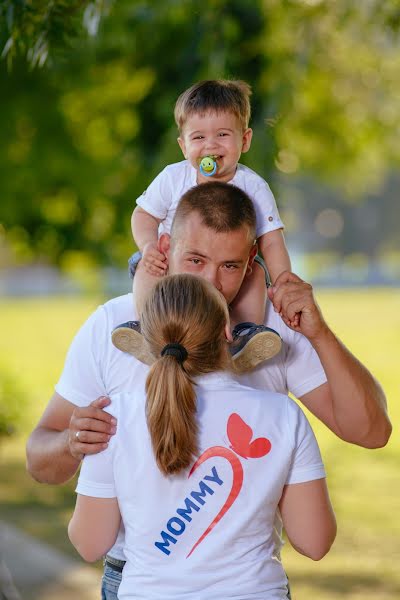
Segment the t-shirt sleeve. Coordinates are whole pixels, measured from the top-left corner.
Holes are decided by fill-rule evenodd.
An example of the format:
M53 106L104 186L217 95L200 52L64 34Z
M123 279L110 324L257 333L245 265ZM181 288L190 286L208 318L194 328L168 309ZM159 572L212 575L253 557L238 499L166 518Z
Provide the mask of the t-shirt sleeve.
M143 194L137 199L136 204L148 213L161 221L163 221L166 217L172 201L173 191L171 188L171 181L167 169L164 169L150 184Z
M89 318L80 329L73 340L69 349L61 376L55 387L57 393L70 402L78 406L86 406L100 396L107 394L102 376L102 364L100 353L109 343L106 337L109 330L105 306L100 306Z
M252 196L253 203L256 211L256 217L257 221L256 234L257 239L266 233L285 227L280 217L274 196L267 182L260 178L260 182L253 193Z
M295 332L291 332L285 364L288 389L296 398L300 398L305 394L323 384L327 381L326 375L318 356L308 340L302 335Z
M111 438L107 449L97 454L84 456L75 492L82 495L100 498L112 498L117 497L114 480L114 471L113 467L115 447L118 442L118 428L116 434ZM111 398L112 402L110 406L106 407L105 410L117 417L117 407L118 403L116 398Z
M325 471L320 452L314 433L304 413L296 403L289 399L287 405L288 413L287 423L293 439L293 453L286 484L296 484L323 478L326 476Z

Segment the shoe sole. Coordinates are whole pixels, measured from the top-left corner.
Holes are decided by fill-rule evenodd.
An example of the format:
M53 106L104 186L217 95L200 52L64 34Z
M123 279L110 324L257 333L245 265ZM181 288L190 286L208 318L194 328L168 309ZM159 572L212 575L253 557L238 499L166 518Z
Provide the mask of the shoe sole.
M251 371L261 363L270 359L276 355L281 349L282 345L282 341L279 335L269 331L260 333L256 336L248 341L246 345L233 358L233 363L236 371L240 373Z
M119 327L112 332L112 342L116 348L135 357L141 362L148 365L152 365L155 361L154 357L146 347L146 343L142 335L138 332L130 328L124 327Z

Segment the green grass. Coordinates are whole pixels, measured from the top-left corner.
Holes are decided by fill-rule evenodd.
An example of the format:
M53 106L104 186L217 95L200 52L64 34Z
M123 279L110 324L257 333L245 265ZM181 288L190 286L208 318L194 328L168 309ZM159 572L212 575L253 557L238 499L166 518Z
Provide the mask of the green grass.
M295 600L394 600L400 597L400 580L398 565L400 553L400 520L398 516L400 493L399 475L400 441L398 434L400 378L399 347L400 321L400 290L351 291L322 291L318 293L319 302L330 325L346 344L374 373L385 388L394 429L390 442L383 450L366 450L341 442L314 418L310 418L319 441L327 469L329 486L338 522L338 537L330 553L318 564L301 556L286 545L283 551L283 560L290 579ZM26 432L0 443L0 518L10 521L28 532L73 555L74 551L69 544L66 534L66 526L74 501L73 483L66 486L48 486L34 483L24 471L24 449L26 434L38 418L52 393L64 360L65 353L75 331L98 302L90 299L68 300L14 300L0 302L0 367L15 377L28 400Z

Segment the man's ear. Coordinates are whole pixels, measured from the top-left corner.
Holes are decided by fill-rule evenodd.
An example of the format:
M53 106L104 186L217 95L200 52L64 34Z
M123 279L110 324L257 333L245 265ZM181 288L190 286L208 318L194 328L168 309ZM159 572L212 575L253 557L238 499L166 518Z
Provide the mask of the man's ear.
M246 153L249 150L251 143L253 132L252 128L247 128L244 132L242 138L242 153Z
M226 338L227 342L232 342L233 340L229 321L225 325L224 331L225 335L225 340Z
M166 233L165 233L160 236L160 237L158 241L158 247L159 251L167 257L167 262L170 248L170 235Z
M178 136L177 140L183 154L186 159L187 157L186 152L186 148L185 143L183 138L179 137Z
M252 267L256 256L258 251L258 247L256 242L254 244L251 249L249 254L249 258L246 271L246 275L250 275L252 271Z

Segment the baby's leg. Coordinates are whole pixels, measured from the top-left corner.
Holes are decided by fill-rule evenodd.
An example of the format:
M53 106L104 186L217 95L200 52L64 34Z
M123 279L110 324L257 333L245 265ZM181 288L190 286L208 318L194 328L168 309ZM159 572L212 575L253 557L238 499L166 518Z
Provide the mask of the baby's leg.
M134 302L139 319L146 299L148 295L156 283L160 280L160 276L153 275L148 272L143 266L141 260L137 266L133 280L133 286L132 286Z
M264 323L266 302L268 298L267 293L266 274L262 266L258 263L254 261L251 274L245 277L237 296L231 304L231 323L233 327L240 323L247 322L258 324Z
M146 342L141 333L140 320L126 322L121 324L113 330L112 335L113 344L121 351L129 353L142 362L149 365L153 364L155 358L150 352ZM146 299L152 288L159 280L159 276L152 275L148 273L142 263L140 253L136 253L129 261L130 273L133 280L133 297L137 315L137 319L140 319L140 315Z
M264 325L266 303L268 299L267 293L266 272L259 263L254 262L252 273L244 280L237 296L231 306L231 322L234 326L232 333L233 340L230 346L234 366L236 371L242 373L252 370L260 364L276 355L281 350L281 339L278 333Z

